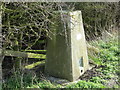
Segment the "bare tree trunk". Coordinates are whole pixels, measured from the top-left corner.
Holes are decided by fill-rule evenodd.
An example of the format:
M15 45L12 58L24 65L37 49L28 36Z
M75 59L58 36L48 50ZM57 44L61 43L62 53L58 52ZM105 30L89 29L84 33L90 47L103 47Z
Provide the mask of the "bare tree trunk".
M2 48L2 9L1 11L2 7L2 3L0 1L0 90L2 90L2 63L3 59Z

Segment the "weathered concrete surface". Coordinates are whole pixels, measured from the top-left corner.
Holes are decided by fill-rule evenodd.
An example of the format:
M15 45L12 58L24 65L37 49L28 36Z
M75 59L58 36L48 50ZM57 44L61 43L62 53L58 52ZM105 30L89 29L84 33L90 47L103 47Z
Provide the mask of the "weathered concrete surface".
M78 79L89 67L88 63L88 59L86 45L84 31L82 20L81 11L76 11L72 12L62 12L62 15L59 14L61 13L57 13L53 20L55 24L51 25L51 32L53 33L49 33L50 38L48 39L47 52L47 56L45 68L45 72L50 75L52 76L61 78L66 79L70 81L74 81Z

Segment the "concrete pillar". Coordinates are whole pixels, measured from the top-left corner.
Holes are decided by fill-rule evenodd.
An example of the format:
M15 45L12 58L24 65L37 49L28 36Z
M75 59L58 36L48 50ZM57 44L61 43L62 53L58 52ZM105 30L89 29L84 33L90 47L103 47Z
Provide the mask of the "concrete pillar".
M89 68L88 61L87 51L85 37L83 25L81 11L77 11L69 12L63 11L61 15L59 12L55 12L55 15L53 21L54 22L51 26L51 29L49 33L49 37L47 47L47 56L45 68L45 72L50 75L56 77L66 79L70 81L74 81L76 80Z

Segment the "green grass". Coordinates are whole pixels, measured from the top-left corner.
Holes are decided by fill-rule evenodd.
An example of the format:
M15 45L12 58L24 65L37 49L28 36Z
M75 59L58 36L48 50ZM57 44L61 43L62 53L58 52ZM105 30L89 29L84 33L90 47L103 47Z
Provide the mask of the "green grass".
M8 79L7 79L6 83L3 83L3 88L17 89L20 88L26 88L28 86L32 86L35 82L36 84L37 78L34 78L33 74L31 73L25 73L23 74L19 72L15 72L14 75L13 75Z
M77 83L69 85L68 85L64 88L105 88L107 87L102 84L100 83L88 82L90 81L86 82L88 81L81 81L83 80L80 81Z
M39 88L43 89L50 88L61 88L62 86L58 84L52 83L49 81L43 80L45 81L38 82L38 83L31 86L26 87L29 88Z
M99 53L92 56L93 57L88 57L91 59L96 63L99 65L102 65L106 67L102 67L96 70L102 73L102 77L100 76L93 77L89 80L88 81L84 81L82 80L76 83L72 84L71 84L64 86L58 84L52 83L49 81L37 79L37 77L33 78L34 77L30 74L26 75L28 74L23 75L23 77L21 77L21 74L16 74L16 77L15 75L11 76L12 77L8 79L6 83L3 84L3 87L10 88L19 88L23 87L28 88L44 88L42 89L47 88L70 88L68 89L77 88L106 88L108 87L104 85L108 80L114 77L116 77L116 73L118 75L120 75L119 67L118 67L119 65L118 64L120 52L118 49L118 45L117 38L112 38L114 39L109 39L111 40L107 42L101 41L97 41L97 43L93 43L94 46L95 44L95 47L99 48L100 52ZM39 64L41 63L36 63L38 64L33 64L33 65L29 67L30 66L25 66L28 68L30 68ZM114 85L114 88L118 88L120 86L118 85ZM21 81L22 79L22 84L20 83Z

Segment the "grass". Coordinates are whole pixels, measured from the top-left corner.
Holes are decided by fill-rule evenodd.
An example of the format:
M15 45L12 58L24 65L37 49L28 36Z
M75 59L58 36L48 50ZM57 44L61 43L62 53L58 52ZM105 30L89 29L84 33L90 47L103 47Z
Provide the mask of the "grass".
M8 79L7 80L4 84L3 82L3 88L17 89L20 88L27 88L25 87L33 85L33 83L35 83L37 79L38 78L34 78L34 76L30 73L25 74L27 73L25 73L23 74L19 72L15 72L14 75L13 75Z
M77 83L69 85L68 85L64 88L105 88L107 87L103 85L103 84L91 82L87 81L89 82L83 81L82 80Z
M118 49L118 43L117 38L113 38L111 39L107 42L101 41L102 40L95 42L91 43L101 51L99 53L92 56L93 57L88 57L92 60L97 64L99 65L103 65L105 67L102 67L96 70L102 73L102 77L100 76L93 77L87 81L82 80L76 83L67 85L65 86L64 86L54 83L49 82L51 81L41 80L36 77L34 77L30 74L26 74L22 76L20 75L22 74L16 74L16 77L15 75L8 79L6 83L3 84L3 87L6 88L22 88L20 87L29 88L44 88L42 89L47 88L70 88L68 89L77 88L109 88L109 86L106 86L105 83L109 82L109 80L115 77L119 78L118 77L117 75L120 75L120 73L119 68L120 68L118 64L119 58L118 60L120 52ZM26 66L26 68L30 68L39 64L41 63L39 63L35 64L34 62L34 64L30 66ZM116 84L112 87L117 88L120 86ZM120 78L118 82L120 83ZM22 85L21 83L22 80Z

